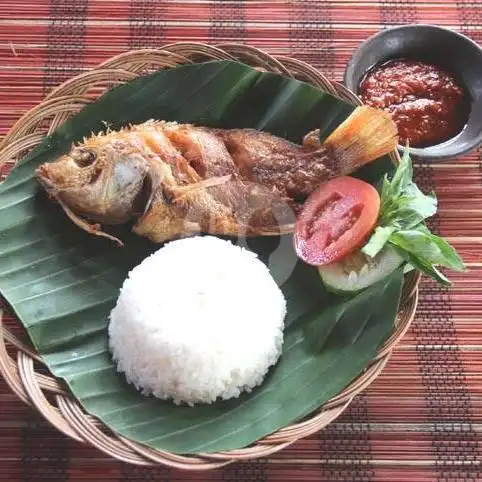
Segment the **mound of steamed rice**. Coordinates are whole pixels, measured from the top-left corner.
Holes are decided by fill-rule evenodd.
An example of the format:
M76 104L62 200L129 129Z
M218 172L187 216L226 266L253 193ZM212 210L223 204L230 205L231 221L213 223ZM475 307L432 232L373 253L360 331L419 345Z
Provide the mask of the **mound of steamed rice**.
M147 258L130 272L122 287L117 303L110 316L109 343L118 371L123 372L127 380L146 395L151 394L162 399L171 399L177 404L183 403L192 404L236 397L262 383L269 367L276 363L281 353L286 303L283 295L264 264L251 252L215 237L205 236L172 241Z

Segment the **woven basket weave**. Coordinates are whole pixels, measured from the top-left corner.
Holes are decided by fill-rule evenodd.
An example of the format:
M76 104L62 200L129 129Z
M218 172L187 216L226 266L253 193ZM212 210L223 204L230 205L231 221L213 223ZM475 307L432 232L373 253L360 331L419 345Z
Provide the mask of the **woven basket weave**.
M344 411L355 396L367 387L381 373L395 347L409 327L416 310L419 274L413 273L406 276L399 313L394 332L367 369L339 394L300 423L290 425L246 448L224 452L183 456L149 448L116 434L98 420L85 412L60 379L39 373L45 369L39 356L33 351L28 342L23 343L2 326L0 312L0 370L9 386L24 402L33 406L57 429L72 439L95 446L104 453L128 463L147 466L162 464L181 469L198 470L212 469L237 461L262 457L281 450L296 441L324 428ZM286 57L273 57L255 48L236 44L223 44L216 47L190 43L175 43L158 50L144 50L132 51L112 58L92 70L71 79L52 91L43 102L23 116L10 130L0 144L0 173L4 172L29 150L39 144L45 135L51 133L67 119L115 85L130 81L138 76L158 69L175 67L183 64L203 61L228 59L239 60L256 68L298 78L354 104L361 104L356 96L341 85L330 81L308 64ZM395 150L391 155L394 162L398 161L398 154Z

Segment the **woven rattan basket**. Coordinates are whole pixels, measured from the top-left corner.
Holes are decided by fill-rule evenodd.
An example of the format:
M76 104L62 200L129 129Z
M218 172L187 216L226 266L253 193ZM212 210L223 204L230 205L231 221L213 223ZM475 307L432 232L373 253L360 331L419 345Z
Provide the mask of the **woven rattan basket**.
M268 436L249 447L227 452L183 456L153 449L126 439L113 432L95 418L86 413L80 405L70 394L60 379L39 373L42 369L42 360L29 346L28 342L22 342L2 326L0 317L0 370L11 389L25 402L33 406L55 427L69 437L83 443L91 444L110 456L128 463L147 466L162 464L181 469L204 470L216 468L233 462L262 457L281 450L296 441L324 428L344 411L355 396L367 387L383 370L394 348L408 329L416 310L419 275L412 273L406 277L397 324L393 334L367 369L338 395L301 422L286 427ZM287 57L274 57L254 48L235 44L213 46L189 43L175 43L156 50L132 51L112 58L96 68L69 80L51 92L43 102L23 116L11 129L0 144L0 167L4 172L29 150L39 144L45 134L52 132L71 115L115 85L126 82L153 70L171 68L183 64L216 59L236 59L260 69L298 78L355 104L360 103L356 96L339 84L331 82L308 64ZM399 155L393 151L392 158L396 163Z

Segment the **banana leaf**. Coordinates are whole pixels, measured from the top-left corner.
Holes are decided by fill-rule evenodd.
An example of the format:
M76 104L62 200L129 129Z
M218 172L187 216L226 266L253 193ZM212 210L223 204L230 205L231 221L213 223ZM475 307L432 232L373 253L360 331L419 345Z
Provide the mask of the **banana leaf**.
M113 89L66 122L20 162L0 188L0 291L27 330L35 347L53 374L63 379L86 410L103 421L114 431L152 447L179 453L209 452L239 448L306 416L336 394L365 369L392 331L402 284L402 274L398 272L349 301L325 292L315 269L297 262L289 237L259 238L248 240L248 244L272 270L288 301L284 348L280 361L271 371L261 386L237 399L192 407L176 406L172 403L141 395L117 373L107 348L107 320L128 271L159 246L129 233L128 227L121 227L117 234L125 241L126 248L116 248L107 240L89 236L71 223L56 204L48 200L33 177L35 168L41 163L54 159L90 133L104 130L106 124L113 129L154 118L227 128L246 127L261 129L297 142L311 129L320 128L322 136L326 136L351 113L353 106L301 82L274 74L260 72L238 62L224 61L191 65L157 72ZM384 157L356 174L375 182L392 164Z

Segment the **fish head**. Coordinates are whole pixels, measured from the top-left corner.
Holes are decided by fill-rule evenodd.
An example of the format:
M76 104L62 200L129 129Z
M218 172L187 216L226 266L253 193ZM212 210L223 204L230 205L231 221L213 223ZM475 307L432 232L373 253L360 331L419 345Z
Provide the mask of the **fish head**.
M73 146L71 150L54 161L42 164L37 170L37 177L41 184L50 196L55 198L74 214L96 222L108 224L123 224L143 210L144 191L149 189L149 162L139 152L115 143L91 143L84 145Z
M102 157L102 153L94 149L81 146L75 146L66 154L59 157L56 161L48 163L42 164L37 171L40 181L45 182L46 186L62 188L87 185L94 182L100 171L105 164L105 160L101 161Z

